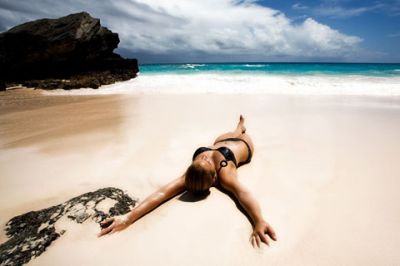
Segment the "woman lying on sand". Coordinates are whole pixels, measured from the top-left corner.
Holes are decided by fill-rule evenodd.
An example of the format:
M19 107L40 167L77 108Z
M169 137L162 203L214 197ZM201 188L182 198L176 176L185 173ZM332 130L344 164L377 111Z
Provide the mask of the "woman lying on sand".
M244 188L239 182L237 178L237 168L250 162L254 151L254 147L251 138L245 132L244 119L241 115L239 122L234 131L219 136L211 147L201 147L196 150L194 154L192 163L183 175L156 191L142 202L127 215L109 218L101 223L103 228L100 233L99 236L123 230L149 212L163 203L186 190L196 195L208 195L210 187L214 186L229 193L236 198L251 219L253 226L253 232L250 238L252 245L260 247L261 241L269 245L268 235L271 239L276 240L276 235L272 227L263 219L260 208L258 204L249 191Z

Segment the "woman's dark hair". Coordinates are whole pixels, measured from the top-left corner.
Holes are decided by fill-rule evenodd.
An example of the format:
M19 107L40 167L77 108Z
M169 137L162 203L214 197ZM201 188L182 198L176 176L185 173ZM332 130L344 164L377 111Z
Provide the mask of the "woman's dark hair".
M212 186L215 174L215 170L211 169L207 169L200 164L201 163L193 162L188 168L185 175L185 185L188 191L190 191L196 194L203 194L208 193L210 187Z

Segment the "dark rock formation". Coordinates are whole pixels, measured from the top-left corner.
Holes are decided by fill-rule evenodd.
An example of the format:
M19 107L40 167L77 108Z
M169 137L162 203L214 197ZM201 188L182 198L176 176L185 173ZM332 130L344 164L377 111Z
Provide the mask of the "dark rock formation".
M71 199L61 204L37 211L32 211L13 218L6 224L6 233L9 238L8 241L0 245L0 265L21 265L29 262L32 257L41 255L51 243L63 235L67 231L57 226L59 231L56 230L55 225L60 218L66 217L75 222L80 224L90 219L98 223L108 217L124 214L130 211L130 208L135 206L136 202L121 190L116 188L104 188L96 191L87 193ZM98 209L98 205L102 202L108 199L117 201L106 213Z
M5 91L6 89L6 88L5 84L3 80L0 80L0 91Z
M138 70L137 59L124 59L112 51L118 46L119 38L117 34L100 25L100 20L91 17L88 13L81 13L73 14L57 19L42 19L22 24L0 34L0 79L7 84L31 84L30 81L35 80L34 84L48 89L61 87L67 89L83 87L96 88L104 84L110 84L116 81L126 80L135 77ZM105 73L106 77L101 78ZM46 81L51 78L50 82Z

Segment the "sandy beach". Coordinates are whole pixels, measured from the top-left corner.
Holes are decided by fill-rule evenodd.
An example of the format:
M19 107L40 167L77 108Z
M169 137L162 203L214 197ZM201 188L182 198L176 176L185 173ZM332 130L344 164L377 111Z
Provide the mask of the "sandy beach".
M31 260L28 265L242 265L400 265L400 255L398 251L400 214L400 196L398 192L400 172L400 100L399 96L309 95L238 94L156 94L82 95L44 95L39 91L15 89L0 93L0 210L1 244L7 240L4 230L7 221L17 215L58 204L83 193L105 187L117 187L139 201L170 180L182 174L190 162L192 154L197 147L210 144L218 134L234 129L240 113L246 117L247 128L255 143L255 154L251 164L241 167L238 172L240 180L259 200L265 219L277 230L278 240L269 247L254 250L249 241L252 226L227 195L213 188L205 201L187 202L174 198L120 233L98 238L99 225L91 220L79 225L66 220L59 224L68 231L53 243L42 255Z

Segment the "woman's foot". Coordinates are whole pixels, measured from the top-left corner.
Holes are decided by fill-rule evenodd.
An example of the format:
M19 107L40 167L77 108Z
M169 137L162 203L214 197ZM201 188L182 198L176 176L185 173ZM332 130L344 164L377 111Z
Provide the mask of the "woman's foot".
M246 131L246 127L244 125L245 120L243 116L241 115L240 114L239 122L237 126L237 129L238 127L243 135Z

